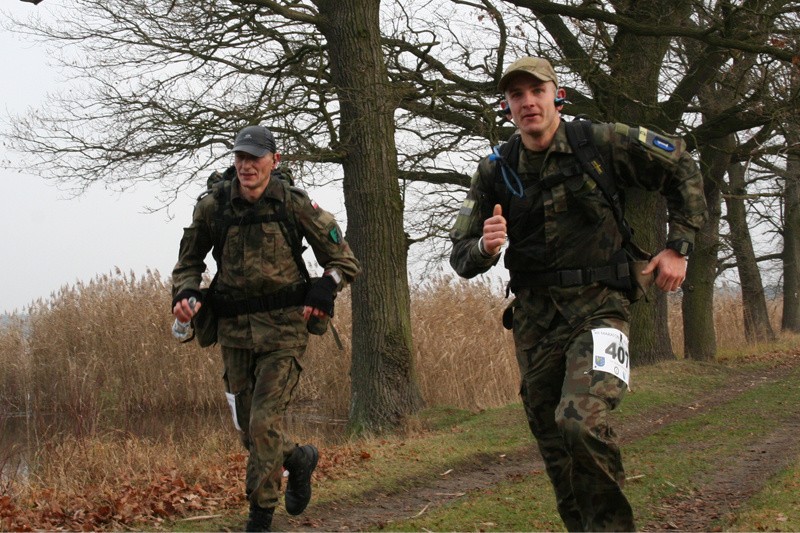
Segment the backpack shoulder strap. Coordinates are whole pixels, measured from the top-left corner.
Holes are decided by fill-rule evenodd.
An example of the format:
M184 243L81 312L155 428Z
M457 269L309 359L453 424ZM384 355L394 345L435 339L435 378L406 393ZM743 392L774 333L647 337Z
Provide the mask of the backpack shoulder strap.
M620 195L613 176L607 170L608 166L599 151L594 139L592 124L589 120L576 119L565 123L566 135L574 154L585 172L592 177L610 204L621 234L623 238L623 244L627 244L631 240L632 230L625 220Z
M287 215L285 219L279 222L279 226L291 248L293 257L300 272L306 282L310 282L310 276L302 255L306 248L302 243L302 236L298 227L292 194L292 187L287 180L281 179L284 191L284 202Z
M248 219L247 221L239 221L240 224L262 221L272 221L277 222L284 236L292 251L292 255L303 278L307 282L311 279L301 255L306 248L302 244L302 236L299 231L292 199L291 187L285 180L279 179L284 191L284 202L279 212L274 216ZM230 202L232 181L228 178L214 183L209 192L214 195L216 202L216 211L214 219L214 230L212 255L217 263L217 271L221 270L222 253L230 226L235 223L226 212L227 207Z
M230 217L226 216L225 210L231 199L231 180L221 180L211 185L207 191L215 197L216 207L214 218L212 255L217 263L217 271L221 270L221 265L222 253L230 224Z

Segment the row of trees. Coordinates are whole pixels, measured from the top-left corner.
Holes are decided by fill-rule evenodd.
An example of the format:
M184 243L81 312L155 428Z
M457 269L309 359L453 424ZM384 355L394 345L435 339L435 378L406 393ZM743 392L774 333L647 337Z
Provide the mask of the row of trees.
M800 332L800 173L798 161L799 2L786 0L577 1L506 0L66 0L56 25L37 20L7 22L8 29L33 36L62 51L61 60L80 83L45 108L13 119L8 138L42 176L80 186L112 179L116 185L157 179L172 197L223 163L235 132L246 123L264 123L277 133L284 157L310 186L341 171L350 242L365 271L353 287L353 347L351 424L354 429L388 429L421 406L413 365L407 263L416 242L425 241L425 253L447 254L446 233L478 158L512 131L497 115L496 83L506 65L521 55L545 56L556 66L569 98L566 113L647 126L684 137L700 162L712 217L698 238L684 291L685 353L692 358L712 359L717 352L712 317L714 282L723 270L736 267L741 281L748 339L771 339L759 263L779 262L784 292L783 329ZM666 326L666 299L660 294L651 305L634 306L632 348L641 364L673 357ZM629 190L627 214L641 246L657 251L665 240L666 211L660 196ZM759 223L774 240L767 255L757 257L749 229Z

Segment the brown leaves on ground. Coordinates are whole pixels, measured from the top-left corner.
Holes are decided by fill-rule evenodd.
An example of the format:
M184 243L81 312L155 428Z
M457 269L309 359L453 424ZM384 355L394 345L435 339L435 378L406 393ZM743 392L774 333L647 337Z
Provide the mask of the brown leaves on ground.
M244 497L244 481L245 455L235 454L228 457L228 463L217 468L202 473L194 484L187 483L184 476L176 470L165 472L153 479L125 480L113 487L82 487L82 494L71 494L59 493L52 489L34 491L19 502L7 495L0 497L0 531L62 530L77 531L117 530L137 524L158 524L168 519L175 519L200 513L214 513L225 509L241 507Z
M199 473L184 473L174 468L139 479L125 479L116 484L100 486L83 486L68 493L49 488L36 489L28 488L24 497L0 496L0 531L28 531L39 530L62 531L94 531L132 529L146 525L157 526L166 521L184 519L201 515L221 514L225 511L243 508L245 503L244 483L247 454L238 453L227 456L227 463L218 467L208 467ZM347 478L352 469L370 459L370 454L362 449L344 445L327 449L321 454L315 474L316 480ZM187 483L187 476L196 480Z

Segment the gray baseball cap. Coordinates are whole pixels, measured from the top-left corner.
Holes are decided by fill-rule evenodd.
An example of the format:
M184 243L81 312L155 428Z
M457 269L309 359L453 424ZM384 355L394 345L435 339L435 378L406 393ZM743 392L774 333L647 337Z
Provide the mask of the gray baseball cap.
M551 64L546 59L534 57L523 57L510 64L503 74L498 84L498 88L501 93L504 93L509 81L513 75L520 73L527 73L542 81L553 81L558 88L558 78Z
M276 145L274 137L272 133L267 127L254 125L243 128L236 136L233 151L242 151L257 157L261 157L269 153L275 153L276 149Z

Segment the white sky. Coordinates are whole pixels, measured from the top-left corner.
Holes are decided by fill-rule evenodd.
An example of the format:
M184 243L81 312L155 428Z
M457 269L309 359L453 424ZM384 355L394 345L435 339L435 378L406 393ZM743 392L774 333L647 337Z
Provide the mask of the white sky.
M173 210L175 217L170 222L165 214L145 214L146 206L157 206L157 190L140 187L123 195L94 187L76 200L34 175L16 173L0 168L0 178L3 184L3 207L0 211L0 227L4 228L2 242L4 260L0 262L0 313L18 311L39 298L47 298L64 285L72 285L77 281L89 281L97 275L113 272L117 266L124 271L143 275L147 268L156 269L164 276L169 275L177 257L177 247L183 225L188 224L191 215L192 198L180 199ZM0 112L3 122L11 114L41 105L47 93L57 90L57 73L50 68L44 50L6 31L0 30L0 60L4 73L0 80ZM44 3L37 6L17 0L3 0L3 9L17 16L43 9ZM14 154L5 153L2 159L14 159Z
M175 216L170 221L166 213L146 214L146 207L158 207L157 186L138 186L135 190L120 194L95 187L76 199L36 176L11 172L0 167L0 182L3 186L0 226L3 230L0 270L0 314L20 311L39 298L47 299L61 287L74 285L77 281L88 282L99 275L113 273L116 268L142 276L147 269L156 270L165 278L170 274L177 258L178 245L184 226L189 224L195 197L202 191L203 183L179 199L169 211ZM42 105L46 94L58 91L58 74L51 69L44 50L12 33L0 29L0 63L4 72L0 79L0 131L9 115ZM335 191L308 191L324 208L334 213L341 225L345 226L340 197ZM18 18L37 11L45 15L47 0L37 6L18 0L2 0L2 9ZM0 159L14 159L14 154L2 153Z

